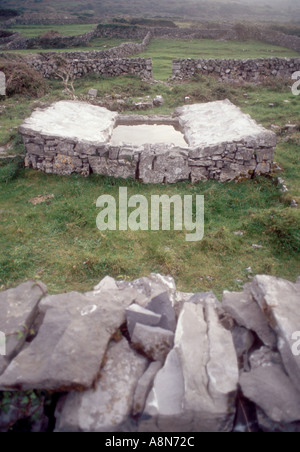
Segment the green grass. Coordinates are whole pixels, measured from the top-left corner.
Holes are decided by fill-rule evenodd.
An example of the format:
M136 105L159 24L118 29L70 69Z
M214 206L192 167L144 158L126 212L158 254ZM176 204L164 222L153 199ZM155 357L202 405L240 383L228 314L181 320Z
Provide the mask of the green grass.
M300 202L299 159L300 132L289 135L279 132L275 158L283 170L280 174L289 188L288 193L281 193L273 179L263 177L252 180L222 184L212 181L195 184L183 183L172 185L144 185L138 182L113 179L94 175L86 179L78 175L63 177L23 169L14 164L0 166L0 288L11 287L29 278L39 278L47 284L51 293L69 290L88 290L107 274L120 279L131 279L157 272L173 275L179 290L190 291L213 290L219 297L224 289L237 290L250 278L245 268L251 266L253 274L269 274L295 280L300 273L299 210L290 208L291 198ZM170 114L175 107L183 104L185 96L189 95L194 103L228 98L269 129L272 123L282 127L288 122L300 124L299 97L293 96L287 84L278 80L259 87L249 85L233 87L204 76L183 84L149 84L133 77L106 79L95 76L75 81L76 95L86 94L89 88L96 87L101 96L118 94L131 97L162 94L165 100L163 107L138 113L155 113ZM119 186L128 186L128 195L142 194L150 201L151 194L205 195L205 233L201 242L186 242L184 231L112 231L100 232L96 227L96 218L99 211L95 203L99 195L111 193L117 200ZM15 96L0 102L0 107L6 106L1 116L0 146L10 142L14 152L23 154L24 149L20 142L17 128L38 103L31 99ZM65 98L60 81L50 81L50 93L38 101L48 103ZM34 206L29 201L33 196L55 194L50 202ZM244 231L243 237L232 234L236 230ZM251 244L261 244L262 248L254 249Z
M145 52L138 56L152 58L154 70L154 77L158 80L166 80L171 76L172 60L178 58L229 58L243 59L250 58L289 57L298 57L297 52L289 49L255 41L248 41L244 42L234 41L220 41L205 39L182 40L176 39L172 40L158 39L154 39L150 43Z
M12 30L21 33L22 36L30 38L37 37L51 30L54 30L65 36L75 36L83 34L92 31L96 26L96 24L76 24L72 25L17 25L13 26Z

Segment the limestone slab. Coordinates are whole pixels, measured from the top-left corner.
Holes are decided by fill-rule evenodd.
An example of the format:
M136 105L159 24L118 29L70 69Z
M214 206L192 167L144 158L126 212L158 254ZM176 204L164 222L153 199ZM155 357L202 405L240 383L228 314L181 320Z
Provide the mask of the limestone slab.
M128 431L128 417L132 408L132 402L134 393L138 380L143 374L147 366L147 359L138 354L130 348L125 338L117 343L111 343L108 349L105 364L101 370L101 377L98 383L96 391L92 389L84 392L71 392L68 396L60 414L57 415L58 418L56 430L60 432L71 431L102 432L111 432L115 431L120 432L123 428Z
M266 275L257 275L254 278L251 288L253 295L263 311L269 323L277 335L277 347L281 355L285 368L294 384L300 392L300 355L293 354L293 347L295 342L294 333L300 330L300 288L299 284L295 284L280 278Z
M17 388L22 390L39 389L62 391L75 389L90 388L97 377L106 349L111 337L125 320L125 308L135 300L136 292L129 289L120 294L120 290L114 291L102 292L98 297L85 295L75 292L45 297L38 310L45 316L43 322L36 337L10 364L0 378L0 388Z
M244 114L241 110L226 99L227 100L206 103L202 104L187 105L176 109L175 113L178 117L186 139L190 146L195 148L200 147L219 145L227 142L237 142L241 141L250 147L257 146L268 146L272 147L276 145L276 134L267 130L257 123L248 115Z
M161 319L161 315L144 308L135 303L129 306L126 310L127 327L131 338L136 324L136 323L140 323L144 325L154 326L158 324Z
M237 324L253 331L256 333L265 345L272 347L276 346L276 338L274 333L270 327L264 314L252 295L251 289L251 285L245 285L243 292L234 292L224 291L222 301L222 307L226 313L233 317Z
M219 322L217 313L213 304L209 302L205 305L190 303L185 303L179 316L175 337L175 343L174 347L167 357L164 367L158 373L155 378L153 388L149 394L141 421L140 430L151 431L204 431L231 431L235 411L234 402L238 379L238 366L231 333L223 328Z
M86 103L74 101L60 101L53 104L48 108L43 110L39 109L35 110L29 118L24 121L20 128L21 133L29 133L33 131L42 135L53 136L61 138L68 138L86 142L99 144L107 141L111 135L115 122L117 114L110 111L102 107L94 106Z
M40 282L29 281L21 284L17 287L0 293L0 331L5 339L5 354L0 355L0 375L4 371L11 359L18 354L22 347L37 314L37 308L40 301L47 291L46 286Z
M150 359L156 361L164 361L167 355L170 351L173 345L174 341L174 333L166 329L136 323L133 332L131 339L132 344L136 349L140 351L144 354Z

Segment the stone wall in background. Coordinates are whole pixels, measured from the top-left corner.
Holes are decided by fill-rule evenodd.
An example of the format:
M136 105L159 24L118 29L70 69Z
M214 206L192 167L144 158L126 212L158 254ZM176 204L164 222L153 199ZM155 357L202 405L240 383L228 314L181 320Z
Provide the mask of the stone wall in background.
M6 411L0 409L0 431L8 431L19 420L26 419L29 431L142 432L244 432L267 431L300 432L300 278L296 283L271 276L257 275L238 292L224 291L221 304L212 292L186 293L178 291L172 277L153 274L133 281L117 281L107 275L92 291L85 293L72 292L49 296L46 286L42 282L27 281L16 287L0 293L0 330L7 339L5 349L1 348L0 363L0 391L18 390L13 394L13 402ZM25 401L23 391L42 390L33 400L27 391ZM53 411L45 409L46 392L50 398ZM37 418L31 417L38 412Z
M235 59L174 59L172 65L172 78L179 80L190 78L196 75L214 75L223 81L233 81L259 82L271 76L275 77L290 78L293 73L300 70L300 58L277 58L248 59L241 60Z
M67 59L66 62L67 72L72 76L78 78L90 73L94 73L108 77L114 77L124 75L134 75L146 80L150 80L153 78L152 67L152 60L143 58L97 58L97 55L92 52L89 54L90 60L84 52L81 53L82 59ZM29 58L28 54L24 59L27 64L45 77L50 78L57 78L57 74L60 70L60 64L57 59L57 54L46 55L44 54L32 54ZM58 57L60 59L60 53Z

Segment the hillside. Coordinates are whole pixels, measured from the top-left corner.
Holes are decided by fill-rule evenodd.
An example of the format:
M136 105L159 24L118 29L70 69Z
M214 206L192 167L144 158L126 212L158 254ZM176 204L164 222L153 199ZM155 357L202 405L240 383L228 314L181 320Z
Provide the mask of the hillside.
M93 17L107 17L127 15L144 16L150 16L157 15L199 20L244 20L267 21L290 21L295 22L300 21L300 5L298 0L287 0L284 3L279 0L267 0L264 2L245 0L238 0L234 1L224 0L213 1L201 0L187 0L183 2L176 0L112 0L108 2L103 0L72 0L61 1L53 0L1 0L1 8L12 8L16 9L21 13L26 13L41 12L44 14L72 14L86 17L87 19Z

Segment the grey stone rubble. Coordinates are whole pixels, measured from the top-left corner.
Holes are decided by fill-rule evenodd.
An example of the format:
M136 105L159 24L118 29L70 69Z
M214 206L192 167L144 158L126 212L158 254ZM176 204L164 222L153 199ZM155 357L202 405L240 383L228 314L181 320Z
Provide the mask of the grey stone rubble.
M28 282L0 294L0 327L7 335L8 353L5 357L5 366L0 367L0 391L18 390L22 396L22 391L39 389L56 393L55 431L158 432L241 431L259 429L265 431L300 431L300 355L295 332L300 334L300 288L299 279L294 283L272 276L258 275L239 293L225 291L222 305L212 292L191 294L178 292L172 277L155 274L132 281L117 281L107 276L91 291L84 294L73 292L48 296L46 287L41 283ZM18 398L7 412L0 412L0 431L4 431L23 416L17 407ZM40 422L33 424L32 429L47 429L47 417L39 407ZM243 396L243 420L239 414ZM18 333L21 329L23 333L21 342Z
M4 73L0 71L0 96L5 96L6 94L6 78Z
M186 105L175 110L173 116L160 116L118 115L103 108L79 102L61 101L44 110L37 109L21 126L19 130L22 135L26 150L25 166L51 173L67 175L75 172L84 175L93 173L116 177L138 179L145 183L174 183L184 180L195 182L201 180L214 179L224 182L241 177L249 178L255 175L270 173L274 148L276 144L276 133L265 129L227 100L202 104ZM187 143L185 147L179 147L171 143L133 145L129 143L110 144L110 138L114 127L121 125L129 126L140 124L152 124L171 125L182 132Z

